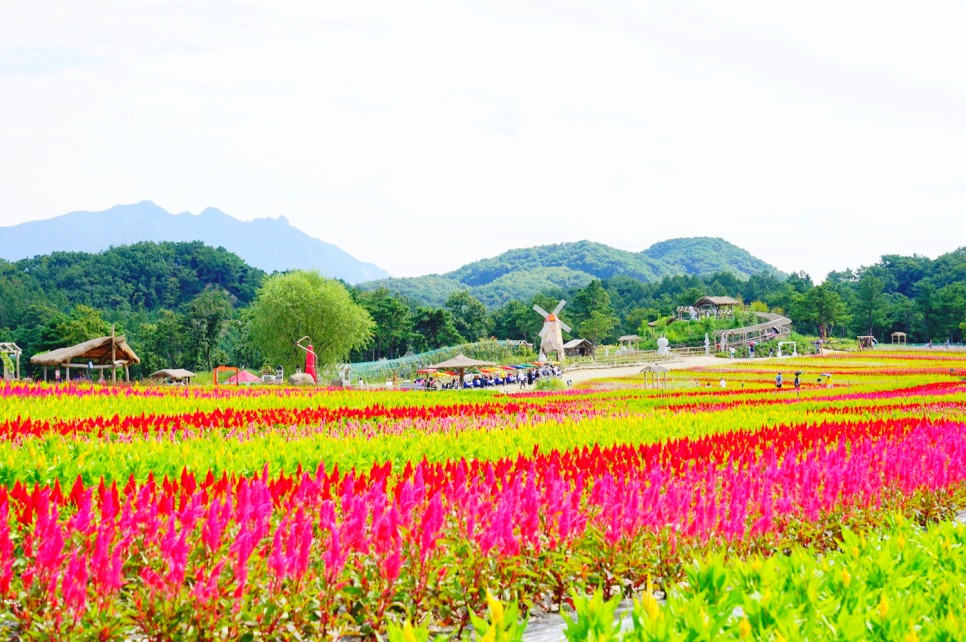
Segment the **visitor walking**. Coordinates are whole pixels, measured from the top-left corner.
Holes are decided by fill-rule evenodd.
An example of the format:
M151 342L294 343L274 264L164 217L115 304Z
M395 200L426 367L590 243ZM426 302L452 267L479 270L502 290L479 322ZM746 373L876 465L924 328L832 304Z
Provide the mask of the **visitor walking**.
M781 389L782 387L783 378L781 373L778 373L776 377L776 389Z

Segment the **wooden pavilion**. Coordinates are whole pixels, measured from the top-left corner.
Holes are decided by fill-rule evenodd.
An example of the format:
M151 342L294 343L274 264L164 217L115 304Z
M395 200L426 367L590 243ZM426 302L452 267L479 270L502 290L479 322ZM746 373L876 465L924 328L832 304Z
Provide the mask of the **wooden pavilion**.
M857 335L858 350L867 350L874 349L876 342L875 337L871 335Z
M620 346L629 350L635 351L639 349L639 344L641 340L640 336L636 335L625 335L618 338L618 342Z
M32 364L44 366L44 380L48 381L48 367L61 368L66 369L66 379L70 380L70 369L87 370L93 380L93 371L100 371L100 380L103 381L103 370L112 370L112 381L116 381L118 368L123 368L126 382L130 380L129 365L140 363L140 359L127 343L124 335L116 335L97 338L75 345L32 356L30 360Z
M692 306L698 313L702 317L712 316L715 318L726 318L734 316L734 308L741 304L736 299L725 296L705 296L697 300Z
M669 368L660 364L655 363L644 367L640 372L644 375L645 389L649 388L656 389L662 389L666 391L667 387L667 375Z
M898 331L891 333L891 343L898 345L905 345L907 342L907 336L905 332Z

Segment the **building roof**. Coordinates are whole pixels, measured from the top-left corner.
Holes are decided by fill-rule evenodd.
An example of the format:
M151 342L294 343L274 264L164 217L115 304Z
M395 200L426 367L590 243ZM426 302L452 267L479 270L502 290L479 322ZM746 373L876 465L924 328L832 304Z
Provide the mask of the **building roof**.
M739 302L733 298L725 296L706 296L697 300L693 305L693 307L713 306L715 307L732 305L730 306L739 305Z
M575 348L585 343L593 348L596 346L586 339L579 338L571 340L563 345L564 349L570 349Z
M642 339L637 335L625 335L618 338L618 342L634 342L639 341Z
M62 348L32 356L31 363L44 366L57 366L69 363L75 360L92 362L102 365L111 365L112 343L112 336L106 336L87 341L73 346ZM113 337L115 365L140 364L140 359L127 343L124 335Z

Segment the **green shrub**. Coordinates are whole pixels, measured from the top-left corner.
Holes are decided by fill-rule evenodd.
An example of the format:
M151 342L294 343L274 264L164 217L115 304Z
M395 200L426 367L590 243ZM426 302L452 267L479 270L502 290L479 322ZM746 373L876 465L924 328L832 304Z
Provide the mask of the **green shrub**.
M557 378L551 377L542 377L536 381L534 385L534 390L539 391L557 391L566 390L567 386L564 382Z

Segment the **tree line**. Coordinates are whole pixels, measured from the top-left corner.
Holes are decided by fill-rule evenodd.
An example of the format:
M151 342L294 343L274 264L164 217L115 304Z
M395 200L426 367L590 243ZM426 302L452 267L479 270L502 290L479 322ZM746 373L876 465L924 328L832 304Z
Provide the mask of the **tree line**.
M534 304L551 310L560 298L569 301L560 316L573 328L572 335L599 344L613 343L620 335L654 333L649 323L670 318L679 306L688 306L703 295L733 296L759 310L774 310L792 318L799 332L822 336L872 335L887 343L890 332L906 332L909 342L961 342L966 324L966 247L938 257L885 255L875 265L832 273L818 286L802 271L786 276L763 272L744 279L727 270L703 276L668 276L649 283L621 274L572 288L548 287L526 300L511 300L491 311L466 289L450 293L442 306L420 305L385 287L368 291L312 273L298 272L268 275L223 248L212 248L200 243L145 243L95 253L64 252L12 262L0 261L0 341L16 341L27 356L111 333L125 334L142 359L141 375L169 366L204 370L223 363L257 368L265 364L295 366L303 357L293 342L309 334L329 361L374 361L492 337L536 342L543 319L531 309ZM315 322L284 322L292 316Z

